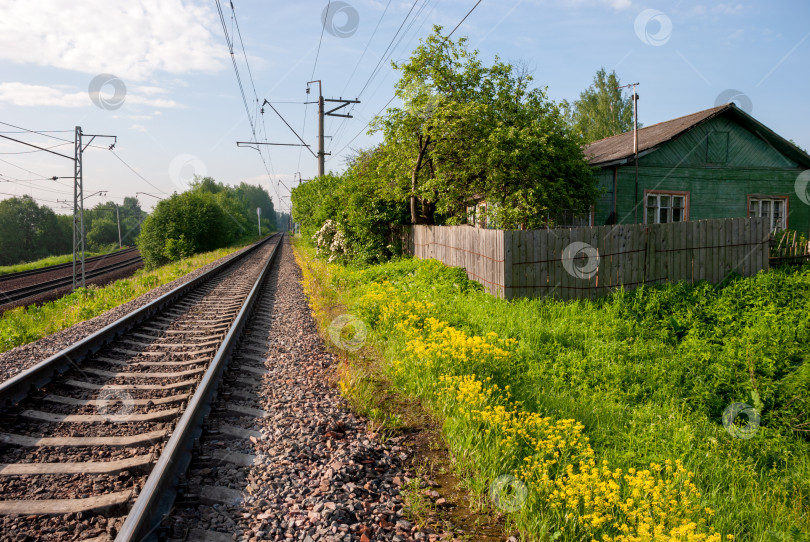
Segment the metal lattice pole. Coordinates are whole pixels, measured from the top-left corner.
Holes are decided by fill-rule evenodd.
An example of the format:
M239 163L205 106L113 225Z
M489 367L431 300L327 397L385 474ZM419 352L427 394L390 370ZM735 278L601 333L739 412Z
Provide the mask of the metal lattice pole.
M75 127L74 162L74 203L73 226L73 289L77 289L77 260L80 259L81 271L81 287L85 287L85 263L84 252L85 246L84 239L83 206L82 153L82 133L80 125ZM82 253L79 259L79 249Z

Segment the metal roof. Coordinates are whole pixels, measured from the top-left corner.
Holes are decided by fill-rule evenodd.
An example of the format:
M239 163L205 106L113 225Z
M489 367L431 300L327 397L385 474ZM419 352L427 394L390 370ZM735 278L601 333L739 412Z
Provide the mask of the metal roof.
M733 102L688 115L638 129L638 148L639 156L652 152L665 143L677 138L684 133L705 122L720 115L733 115L738 122L748 128L778 150L800 164L810 168L810 155L783 138L740 109ZM632 161L634 155L633 148L633 130L624 133L602 139L591 143L585 147L584 153L590 165L603 167Z

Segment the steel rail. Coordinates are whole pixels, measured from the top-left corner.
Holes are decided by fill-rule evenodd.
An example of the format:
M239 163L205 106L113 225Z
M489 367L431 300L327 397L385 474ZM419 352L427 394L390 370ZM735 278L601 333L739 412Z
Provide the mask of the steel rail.
M193 442L201 436L204 418L209 412L223 374L227 367L233 350L240 338L264 283L283 239L283 235L273 249L223 341L184 412L128 515L114 542L138 542L152 538L164 515L171 509L176 493L174 489L178 478L186 471L190 462Z
M0 283L18 279L63 269L72 269L72 262L68 262L63 264L57 264L40 268L17 272L0 275ZM110 258L138 250L137 248L127 248L110 253L85 259L86 264L94 262L102 261L107 258Z
M10 406L28 396L31 392L44 386L57 376L73 367L78 368L80 363L103 346L158 312L218 273L233 265L265 243L281 234L275 234L251 246L240 255L218 265L204 273L104 327L79 341L9 379L0 384L0 408Z
M72 285L72 276L67 276L11 290L0 291L0 304L4 304L21 300L26 298L56 290ZM107 274L144 262L139 254L138 256L122 261L109 264L105 266L95 268L86 272L86 279L90 279L102 277Z

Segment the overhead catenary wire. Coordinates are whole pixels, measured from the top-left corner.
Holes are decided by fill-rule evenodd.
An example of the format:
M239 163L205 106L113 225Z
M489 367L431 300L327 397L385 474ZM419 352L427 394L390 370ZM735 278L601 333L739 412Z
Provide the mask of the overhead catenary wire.
M244 106L254 140L258 141L257 130L259 115L260 104L254 81L250 67L234 6L231 1L230 4L232 15L232 20L237 32L250 81L252 91L254 96L256 108L252 116L248 102L234 51L234 42L228 30L220 0L217 0L216 3L226 41ZM268 178L272 181L276 176L269 151L268 149L266 161L261 148L257 148L258 152ZM261 118L261 126L263 135L265 142L267 132L263 116ZM278 193L278 189L274 190Z
M379 60L368 79L358 94L358 98L361 96L372 80L376 75L380 66L385 59L388 51L410 16L419 1L420 0L414 0L414 2L394 35Z
M386 109L391 102L395 99L396 95L393 95L388 101L355 135L354 137L337 152L332 154L332 156L338 156L361 135L376 117ZM444 37L444 41L450 38L453 34L469 16L480 4L482 0L478 0L453 29L448 35ZM371 76L359 94L363 94L362 93L368 85L368 84L374 76L374 71ZM412 6L408 14L409 15L418 0L416 0ZM399 29L390 42L393 42L399 32ZM407 16L400 27L401 28L407 20L408 16ZM385 53L380 60L381 62L385 57Z
M144 177L131 166L113 150L109 149L112 154L131 171L142 180L155 189L164 194L167 194L167 192L157 186Z
M323 36L326 24L323 20L322 25L318 47L316 53L315 61L314 61L312 73L309 80L313 80L319 56L320 49L323 41ZM328 15L331 4L331 0L328 0L327 9L326 7L326 12Z
M30 170L3 159L0 159L0 162L2 162L33 175L37 177L43 178L47 177L46 175L39 173L34 172Z
M345 95L349 85L351 81L362 61L369 47L375 36L377 31L391 4L392 0L389 0L373 31L371 36L365 46L365 47L353 69L344 87L342 94Z
M416 22L429 5L432 0L426 0L420 7L403 33L388 55L388 58L390 58L405 38L410 33ZM338 145L344 130L349 125L345 122L349 119L344 118L333 135L329 148L330 151ZM435 12L436 4L430 12L427 12L425 17L422 21L411 39L410 44L430 17L431 13ZM383 84L386 79L382 79L376 90L372 94L372 96L376 95L379 89ZM348 114L354 113L356 107L354 104Z
M56 148L61 147L67 145L73 144L73 142L68 143L62 143L41 149L38 149L30 151L3 152L0 152L0 155L12 155L29 154L33 153L42 152L43 150L47 150Z

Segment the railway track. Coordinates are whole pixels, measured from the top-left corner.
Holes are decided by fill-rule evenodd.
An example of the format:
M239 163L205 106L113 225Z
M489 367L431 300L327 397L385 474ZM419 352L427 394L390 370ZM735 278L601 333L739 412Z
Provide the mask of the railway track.
M274 236L244 254L176 289L0 385L0 480L0 540L140 540L156 537L155 530L171 504L178 480L185 471L224 372L273 261L281 236ZM240 366L242 376L256 376L248 366ZM232 408L223 395L216 408ZM251 437L235 428L238 437Z
M0 276L0 305L10 304L25 299L72 286L72 262L44 268ZM111 254L88 259L86 263L86 280L90 280L134 266L139 265L143 261L137 249L129 249Z
M72 270L72 262L62 264L58 264L41 268L0 275L0 288L6 282L13 281L22 278L45 274L59 270ZM128 248L108 254L92 257L85 260L86 267L91 266L95 267L96 263L117 256L128 254L134 255L139 254L137 248Z

